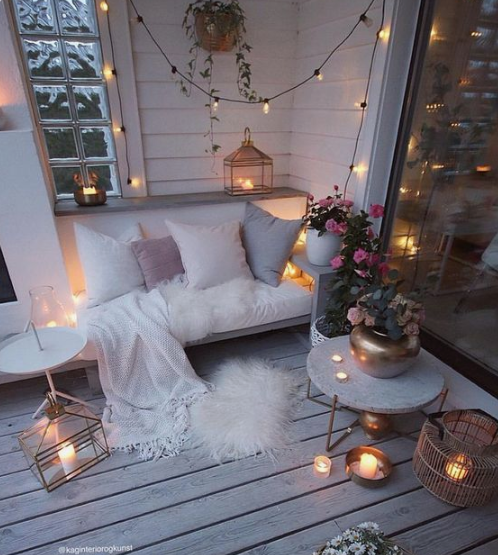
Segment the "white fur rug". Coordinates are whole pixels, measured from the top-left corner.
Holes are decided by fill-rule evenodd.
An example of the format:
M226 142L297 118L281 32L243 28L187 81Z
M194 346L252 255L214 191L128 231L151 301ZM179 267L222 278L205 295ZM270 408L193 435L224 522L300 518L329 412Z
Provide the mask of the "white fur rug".
M191 407L191 427L194 443L203 446L217 461L242 458L260 453L274 456L276 451L289 447L293 441L291 434L291 426L292 418L300 403L301 397L298 393L298 382L288 371L274 366L269 360L253 359L233 359L222 364L211 380L215 385L215 390L207 394Z

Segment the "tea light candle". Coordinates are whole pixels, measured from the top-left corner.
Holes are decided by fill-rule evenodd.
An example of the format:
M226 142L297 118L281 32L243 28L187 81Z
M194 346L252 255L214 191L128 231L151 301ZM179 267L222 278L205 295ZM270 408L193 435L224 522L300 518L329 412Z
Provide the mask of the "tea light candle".
M445 471L448 477L455 481L459 481L463 480L467 476L469 471L470 461L465 455L461 454L457 454L457 455L450 457L447 464L446 463Z
M337 362L339 362L338 363L343 361L343 357L342 356L338 354L334 354L332 357L332 361Z
M374 479L376 476L378 467L378 463L377 459L373 454L368 453L361 454L358 472L360 476L366 479Z
M78 468L78 461L76 453L74 447L72 443L68 443L65 447L58 451L59 458L61 462L64 472L66 476Z
M326 478L330 476L331 466L332 464L330 459L326 456L317 456L314 460L313 473L315 477L322 478Z
M251 180L249 178L242 183L242 188L248 190L255 188Z
M92 187L83 187L83 193L87 195L96 195L97 193L97 191L95 187L91 186Z
M344 383L348 381L348 374L344 372L337 372L335 376L337 381L340 383Z

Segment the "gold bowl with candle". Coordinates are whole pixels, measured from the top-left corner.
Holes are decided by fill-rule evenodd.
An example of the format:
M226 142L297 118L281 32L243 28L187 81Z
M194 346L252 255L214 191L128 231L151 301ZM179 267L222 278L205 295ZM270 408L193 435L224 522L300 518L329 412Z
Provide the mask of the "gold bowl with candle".
M347 453L346 458L345 469L348 476L352 481L361 486L371 488L379 487L385 484L392 472L392 464L388 456L380 450L369 446L359 446L352 449Z
M102 205L106 203L107 198L106 191L102 189L101 189L94 186L90 187L79 187L74 193L74 197L77 204L81 206L93 206Z

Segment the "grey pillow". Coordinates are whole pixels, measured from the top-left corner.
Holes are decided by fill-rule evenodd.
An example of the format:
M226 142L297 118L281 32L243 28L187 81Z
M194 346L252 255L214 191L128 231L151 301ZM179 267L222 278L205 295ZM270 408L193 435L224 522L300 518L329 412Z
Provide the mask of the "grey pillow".
M254 277L274 287L278 286L281 280L288 260L303 225L302 220L286 220L275 217L266 211L248 202L242 228L242 239L246 254L247 261Z

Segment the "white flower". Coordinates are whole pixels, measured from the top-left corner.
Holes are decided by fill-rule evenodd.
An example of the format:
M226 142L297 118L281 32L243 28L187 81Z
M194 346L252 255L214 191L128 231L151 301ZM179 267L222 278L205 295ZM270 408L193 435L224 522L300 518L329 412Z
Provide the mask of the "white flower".
M358 525L358 528L373 531L377 531L379 530L379 526L377 523L371 522L365 522Z
M342 536L339 535L332 539L328 543L329 545L333 547L337 547L341 544L343 539Z
M365 546L355 542L349 548L349 553L351 553L357 555L361 555L365 554L366 548Z

